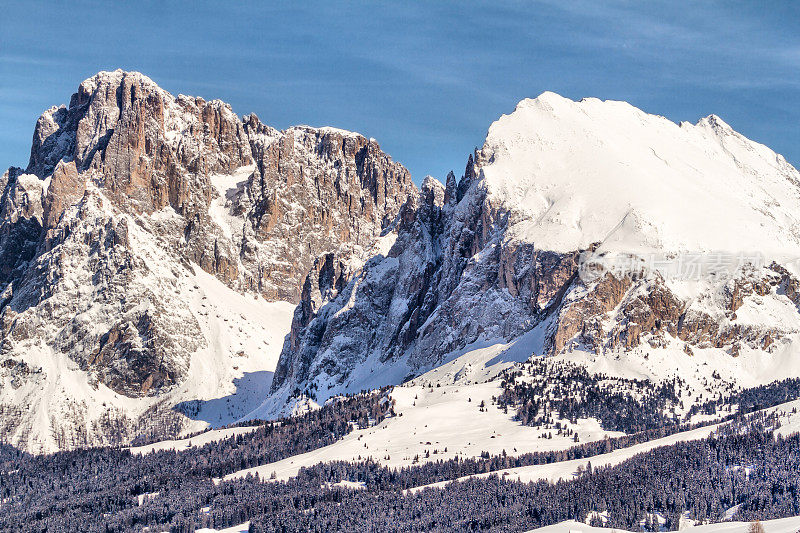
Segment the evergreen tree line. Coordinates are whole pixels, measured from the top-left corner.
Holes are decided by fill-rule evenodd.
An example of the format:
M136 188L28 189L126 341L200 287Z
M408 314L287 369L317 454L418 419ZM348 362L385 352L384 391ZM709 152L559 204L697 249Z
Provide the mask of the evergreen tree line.
M584 366L562 362L553 362L543 359L534 359L501 374L502 393L496 399L498 406L507 411L509 407L516 408L516 419L525 425L546 429L561 429L561 420L576 423L578 419L596 418L605 430L624 432L630 434L684 424L696 414L716 415L722 418L729 416L723 409L736 407L737 413L746 413L800 398L800 379L787 379L750 389L736 390L729 386L718 392L714 398L692 404L688 409L684 409L684 395L691 394L680 377L658 383L647 380L612 377L602 374L590 374Z
M512 483L493 478L452 484L443 489L426 489L416 494L403 493L402 489L493 469L566 459L607 449L611 441L579 446L569 451L527 455L528 461L504 455L477 460L452 460L400 469L384 468L372 461L328 463L301 470L297 478L281 483L252 478L216 483L209 478L213 462L220 461L228 473L240 465L228 457L247 447L245 435L184 452L158 452L140 458L122 450L91 450L63 452L43 457L24 456L11 471L13 451L9 450L0 480L0 530L33 531L188 531L203 527L223 528L253 520L253 531L416 530L447 531L470 529L517 530L583 516L590 511L609 511L618 527L631 527L636 516L657 512L669 517L686 510L699 519L718 519L720 511L742 503L741 516L767 519L796 511L799 479L797 436L785 440L771 437L777 418L762 412L738 419L697 450L698 442L661 449L657 453L696 459L686 464L666 457L656 462L646 453L631 460L642 470L657 469L641 479L624 474L626 467L591 470L589 477L607 490L582 485L584 476L559 485ZM371 408L389 415L389 404L378 395L362 395L342 401L341 409L328 408L298 418L312 426L344 412L352 420L370 423ZM272 457L294 455L297 444L290 436L304 432L288 418L286 425L272 424ZM330 485L343 480L362 482L364 489L355 491ZM672 468L676 477L649 485L653 478ZM659 498L670 494L666 501L652 502L652 496L640 497L656 486ZM699 479L709 494L694 496ZM620 492L620 479L626 479L634 488ZM284 445L276 441L280 427L286 430ZM729 486L733 488L723 494L707 487ZM565 505L563 509L549 504L555 500ZM722 450L712 457L707 449Z
M616 467L590 468L569 481L525 483L503 480L497 476L452 483L443 488L429 488L416 493L337 489L311 501L302 501L301 507L284 509L252 519L250 532L329 531L523 531L568 520L584 521L595 512L607 512L607 527L655 531L660 529L656 516L664 516L666 530L677 530L680 518L685 512L691 519L719 521L732 506L741 506L733 519L762 520L800 515L800 441L796 434L784 439L753 427L750 431L665 447L635 457Z
M121 448L96 448L65 451L47 455L35 456L21 452L10 446L0 444L0 531L13 530L25 523L57 524L56 531L64 529L62 523L71 516L78 517L76 523L85 525L98 518L123 512L138 505L139 496L176 489L192 492L194 485L211 483L211 479L243 469L273 462L332 444L356 428L366 428L392 414L392 406L386 395L388 388L372 393L364 393L334 400L321 408L296 417L289 417L263 424L252 432L227 438L183 451L161 450L142 456Z

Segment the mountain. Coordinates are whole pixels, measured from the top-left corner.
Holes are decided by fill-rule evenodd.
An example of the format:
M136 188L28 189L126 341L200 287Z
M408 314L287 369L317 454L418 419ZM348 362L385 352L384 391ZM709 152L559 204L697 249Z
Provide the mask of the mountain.
M28 168L10 168L0 180L0 432L9 443L34 452L151 440L253 418L270 418L323 402L335 395L409 381L451 383L459 387L492 380L536 354L584 367L591 372L658 383L679 377L681 391L715 395L729 387L752 387L782 376L800 376L799 338L800 173L773 151L740 135L716 116L680 125L620 102L586 99L576 102L548 92L525 101L491 125L484 146L470 154L461 180L449 174L444 185L430 176L417 189L405 168L381 151L376 141L340 129L297 126L278 132L251 114L240 118L223 102L167 93L142 73L102 72L80 84L69 105L49 109L37 120Z
M587 99L576 102L549 92L525 101L491 125L484 146L469 157L464 175L458 183L451 172L444 187L431 178L423 182L421 195L401 210L400 223L380 239L380 249L358 269L344 269L335 255L312 270L277 367L270 398L255 413L267 414L306 397L321 402L333 395L402 381L489 346L514 346L514 357L493 349L491 358L474 359L453 372L454 379L469 382L478 367L545 354L579 362L599 371L658 381L671 376L700 376L750 386L800 374L798 253L800 246L800 174L783 157L741 135L716 116L680 125L622 102Z
M698 523L763 520L775 532L796 527L800 490L800 289L798 257L800 174L780 156L735 132L717 116L679 125L621 102L572 101L547 92L492 124L483 147L470 155L461 180L425 178L420 187L371 140L343 130L299 126L278 132L249 115L239 119L225 103L166 93L141 73L102 72L81 84L68 107L48 109L37 122L29 166L6 171L0 187L0 530L19 531L197 531L422 530L429 531L565 529L675 530ZM709 531L743 528L740 524L698 526Z
M263 124L252 114L240 119L224 102L168 93L141 73L117 71L99 73L81 83L68 106L50 108L37 120L28 167L8 169L0 181L0 421L4 441L35 451L129 441L136 437L166 436L207 424L235 421L262 400L307 273L319 256L331 253L360 255L397 217L403 204L419 195L407 170L380 150L379 144L358 134L332 128L293 127L281 132Z

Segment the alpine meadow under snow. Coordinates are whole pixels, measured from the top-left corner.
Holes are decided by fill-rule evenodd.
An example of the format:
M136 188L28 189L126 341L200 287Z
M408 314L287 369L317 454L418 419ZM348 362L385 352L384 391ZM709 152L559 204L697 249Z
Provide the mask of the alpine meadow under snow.
M550 92L525 101L490 125L484 145L468 155L464 174L414 184L408 171L382 151L376 140L332 127L295 126L279 132L251 114L239 118L225 102L168 93L140 73L117 70L87 78L65 106L49 108L37 121L29 165L9 168L0 181L0 530L194 531L203 528L236 531L479 531L595 532L598 526L657 532L691 525L696 533L732 533L761 518L767 533L793 532L800 514L800 417L800 172L767 147L749 140L715 116L678 124L617 101L570 100Z

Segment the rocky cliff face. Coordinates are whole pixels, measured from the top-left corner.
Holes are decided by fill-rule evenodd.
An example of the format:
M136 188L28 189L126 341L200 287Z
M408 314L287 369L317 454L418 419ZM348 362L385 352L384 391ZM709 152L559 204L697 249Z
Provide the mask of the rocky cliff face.
M417 192L406 169L383 153L376 142L347 131L330 128L295 127L281 132L262 124L254 114L240 120L224 102L184 96L173 97L140 73L104 72L83 82L67 107L51 108L37 122L27 173L46 179L52 177L53 193L47 199L45 222L54 227L64 209L82 196L88 183L98 188L119 210L136 215L150 215L169 207L187 221L174 232L183 255L233 287L257 290L269 298L297 301L304 276L316 256L334 250L340 242L366 245L394 219L405 200ZM238 176L239 182L224 176Z
M307 395L320 401L337 392L372 387L413 376L440 364L467 347L511 340L538 329L529 354L607 356L611 359L624 352L669 354L674 359L699 353L751 357L753 369L772 356L777 361L800 346L800 317L794 288L798 283L794 260L799 257L800 174L776 153L741 136L715 116L680 126L620 102L571 101L547 92L537 99L521 102L516 111L492 124L484 147L471 156L460 182L449 174L445 188L433 180L425 181L420 199L403 210L385 251L364 259L363 266L309 277L273 382L273 395L283 399ZM587 258L605 266L597 272L584 272Z
M22 446L38 439L53 442L53 434L66 431L69 437L57 439L59 447L104 441L103 429L76 437L74 431L112 410L93 407L91 399L74 398L52 364L55 358L94 388L105 387L123 404L126 398L151 398L132 410L140 412L169 392L179 395L169 401L188 400L203 391L181 390L196 367L228 365L195 361L205 351L222 352L199 302L198 276L202 270L218 279L232 294L250 294L268 301L298 302L307 273L320 255L367 247L395 220L405 202L416 202L418 192L405 169L382 152L376 141L342 130L301 126L279 131L262 124L254 114L241 119L222 101L169 94L139 72L102 72L80 84L69 105L49 109L37 120L28 168L12 168L0 179L0 362L6 370L24 365L35 370L27 374L0 370L0 404L14 412L23 401L31 402L30 412L4 417L3 434ZM67 421L44 413L40 392L57 382L58 394L74 402ZM260 326L261 316L241 319Z
M280 132L261 124L254 114L245 118L245 127L256 162L256 170L247 183L247 193L233 207L233 213L245 212L247 220L240 252L241 260L248 273L243 286L259 291L269 298L298 301L306 273L318 256L335 251L340 244L352 244L362 247L369 246L380 233L394 221L404 203L418 194L407 170L381 151L377 143L356 134L332 128L296 127Z

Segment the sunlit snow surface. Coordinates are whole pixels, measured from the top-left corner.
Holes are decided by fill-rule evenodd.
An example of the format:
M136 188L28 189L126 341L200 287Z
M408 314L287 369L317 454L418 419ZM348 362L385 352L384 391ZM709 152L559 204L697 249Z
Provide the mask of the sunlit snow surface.
M196 294L193 306L197 315L203 318L201 323L210 342L209 346L193 358L188 379L182 386L186 397L200 399L200 409L195 418L213 425L223 425L237 421L259 404L268 393L271 380L285 337L289 330L295 306L287 302L270 302L251 294L242 295L231 290L215 278L196 268L196 282L200 289Z
M482 153L489 160L481 169L492 203L513 212L511 238L535 243L538 249L568 252L601 242L604 250L628 252L645 251L759 251L768 255L800 257L800 173L767 147L746 139L713 114L695 123L675 123L663 117L645 113L627 103L589 98L576 102L548 92L535 99L522 100L513 113L503 116L490 127Z
M479 457L483 450L495 455L505 452L512 456L528 452L565 449L575 444L571 438L554 434L552 439L542 438L542 431L521 424L513 419L513 409L505 414L490 400L501 393L500 383L494 378L502 370L524 360L541 345L540 330L536 328L516 342L490 344L469 349L454 359L392 391L398 415L370 428L355 431L336 443L317 450L229 475L228 479L256 473L263 479L269 479L274 471L278 480L295 476L301 467L334 460L355 460L371 458L387 466L403 466L456 457ZM648 359L632 354L630 360L612 355L595 356L577 352L558 358L587 365L591 370L604 372L611 376L664 379L675 375L683 378L698 400L712 395L708 385L718 381L712 376L715 371L734 382L747 370L749 376L759 376L764 379L746 378L745 386L773 380L783 359L769 361L769 371L757 372L758 364L766 364L754 356L734 358L719 351L700 351L694 358L672 349L651 350ZM675 435L592 459L592 464L617 464L639 452L684 440L704 439L715 428L711 426ZM571 476L580 464L571 463L526 467L509 474L523 479L555 479ZM595 419L582 419L575 425L561 421L580 434L582 444L622 434L603 430ZM782 432L800 431L800 417L786 413ZM780 407L787 411L800 403L796 402ZM480 410L480 402L485 401L485 413Z

